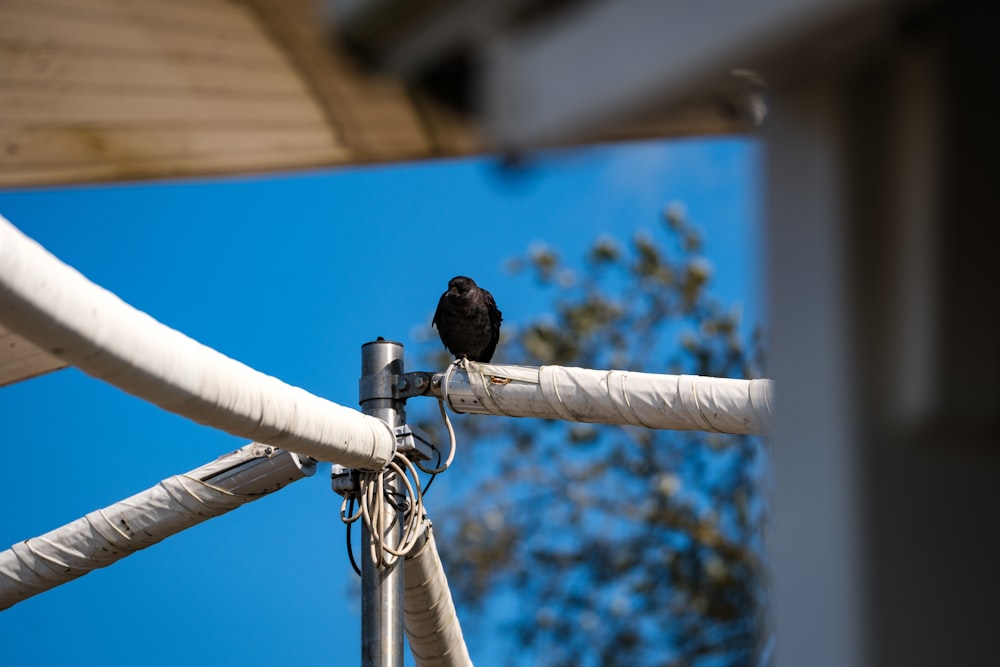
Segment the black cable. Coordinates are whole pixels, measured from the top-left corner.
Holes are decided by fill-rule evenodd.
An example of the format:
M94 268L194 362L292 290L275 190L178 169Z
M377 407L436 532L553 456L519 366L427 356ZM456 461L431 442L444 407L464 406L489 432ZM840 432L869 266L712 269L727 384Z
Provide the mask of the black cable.
M351 527L353 522L351 522L346 524L346 541L347 551L351 565L358 576L362 576L361 570L356 561L353 552L353 547L351 537ZM349 516L353 515L354 498L348 500L348 510L347 515Z
M426 495L430 488L438 473L432 473L426 485L423 486L422 496L426 496ZM431 448L434 450L437 455L437 460L435 465L435 469L439 468L441 463L442 457L441 451L434 445L430 444Z

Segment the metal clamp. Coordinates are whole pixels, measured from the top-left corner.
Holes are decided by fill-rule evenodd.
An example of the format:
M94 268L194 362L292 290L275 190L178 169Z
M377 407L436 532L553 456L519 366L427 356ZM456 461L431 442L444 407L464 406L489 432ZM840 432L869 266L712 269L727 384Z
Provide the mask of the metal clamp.
M436 456L436 449L425 432L414 426L405 424L394 429L398 451L412 460L430 460ZM333 491L346 498L358 498L360 491L359 471L337 464L331 464L331 487Z
M348 468L338 464L332 464L331 471L331 486L332 490L347 499L358 499L360 492L359 471Z
M397 397L403 399L430 393L432 381L432 373L419 371L399 375L396 383Z
M397 451L403 454L412 460L431 460L435 455L436 449L431 442L429 436L419 428L408 424L404 424L395 428Z

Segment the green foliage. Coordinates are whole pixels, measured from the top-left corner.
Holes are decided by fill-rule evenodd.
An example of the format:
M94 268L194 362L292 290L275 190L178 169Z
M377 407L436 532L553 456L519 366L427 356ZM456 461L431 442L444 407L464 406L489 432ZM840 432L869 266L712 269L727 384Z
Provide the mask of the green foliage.
M506 624L511 664L552 665L759 665L768 633L763 610L764 496L764 449L759 439L716 434L671 432L550 421L468 416L456 419L463 471L471 471L465 484L449 485L448 510L435 514L435 524L451 586L469 621L501 593L516 596L518 610ZM607 236L596 240L576 270L566 265L555 249L539 246L510 264L514 272L528 272L551 299L551 313L522 325L500 342L504 363L547 364L748 378L760 376L764 359L759 334L745 344L737 310L725 309L710 296L711 267L699 254L703 240L678 209L670 208L657 235L639 233L625 243ZM440 424L429 422L421 426L440 438Z

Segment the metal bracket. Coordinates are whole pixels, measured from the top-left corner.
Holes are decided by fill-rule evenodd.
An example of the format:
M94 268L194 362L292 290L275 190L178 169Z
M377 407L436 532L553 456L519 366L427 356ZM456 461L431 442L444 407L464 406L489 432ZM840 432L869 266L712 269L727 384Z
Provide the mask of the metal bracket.
M382 399L403 400L412 397L431 393L432 374L428 372L411 372L398 375L382 375L364 376L359 381L359 393L362 402L373 399Z
M426 433L415 426L405 424L395 428L397 451L403 454L412 460L431 460L435 455L435 449Z
M360 491L359 471L348 468L338 464L332 464L331 471L331 484L332 490L347 499L358 498Z
M431 388L432 373L426 372L419 372L405 373L399 376L396 384L397 394L399 398L403 399L415 396L427 394Z
M412 460L432 460L436 455L436 450L425 432L414 426L405 424L394 429L396 437L397 451L403 454ZM349 499L358 497L360 493L359 471L337 464L331 464L331 489L342 496Z

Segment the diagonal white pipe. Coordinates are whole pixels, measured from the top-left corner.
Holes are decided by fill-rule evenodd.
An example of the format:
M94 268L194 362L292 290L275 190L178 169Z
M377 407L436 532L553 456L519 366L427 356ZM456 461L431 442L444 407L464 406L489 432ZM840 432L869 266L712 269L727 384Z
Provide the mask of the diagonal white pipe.
M192 339L136 309L65 264L0 216L0 323L42 349L119 388L177 414L240 437L280 447L321 460L367 470L379 470L394 456L395 440L392 430L382 421L321 398L255 370Z
M406 557L404 568L404 625L411 652L417 667L471 667L472 663L467 649L429 521L425 525L424 533L413 552Z
M259 443L251 444L185 474L173 476L148 489L40 536L25 540L0 553L0 611L23 600L108 565L179 532L279 489L292 482L313 475L316 461Z

